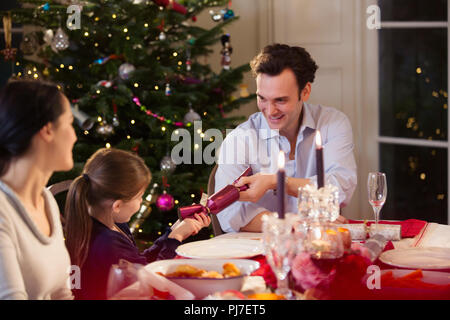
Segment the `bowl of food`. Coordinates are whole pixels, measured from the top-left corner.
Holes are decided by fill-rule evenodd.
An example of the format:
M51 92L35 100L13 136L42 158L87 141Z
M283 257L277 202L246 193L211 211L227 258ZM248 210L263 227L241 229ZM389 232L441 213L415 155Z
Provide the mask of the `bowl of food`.
M226 259L222 260L200 259L175 259L171 260L161 260L148 264L145 269L163 276L189 291L199 300L211 294L228 290L241 290L245 276L247 276L259 268L259 262L245 259Z

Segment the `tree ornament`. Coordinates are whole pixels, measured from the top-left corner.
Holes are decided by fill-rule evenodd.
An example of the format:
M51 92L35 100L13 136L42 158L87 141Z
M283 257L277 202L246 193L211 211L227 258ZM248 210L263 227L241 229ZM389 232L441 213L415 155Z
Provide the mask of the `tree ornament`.
M113 134L114 130L113 126L105 121L101 121L103 122L100 122L96 129L96 132L100 135L105 138Z
M134 234L144 222L147 217L148 217L152 210L151 206L156 200L155 192L158 185L157 183L154 183L150 192L145 198L142 202L139 212L136 215L130 226L130 231Z
M201 120L201 118L199 114L195 112L191 107L189 111L184 117L184 121L183 121L185 124L192 123L195 121L197 121Z
M223 16L221 12L219 11L210 10L209 13L211 17L211 18L214 22L218 22L222 20Z
M113 99L112 103L113 107L113 112L114 112L112 120L112 123L114 127L118 127L120 124L117 113L117 106L114 101Z
M112 119L112 123L114 127L118 127L120 124L118 117L118 115L116 114L114 114Z
M173 10L182 14L185 15L187 14L187 8L173 0L153 0L157 5L165 7L170 10Z
M227 20L234 17L234 13L233 10L229 9L227 9L225 13L223 15L223 20Z
M241 84L239 85L240 89L240 97L245 98L249 97L248 87L249 86L245 84Z
M25 55L31 55L35 53L37 51L38 47L38 40L35 34L33 33L28 33L24 35L20 45L20 49L23 53Z
M119 72L119 77L123 80L128 80L131 76L134 71L135 71L135 67L131 64L129 63L124 63L119 67L118 74Z
M17 52L17 48L12 48L12 20L11 15L9 12L8 15L3 16L3 26L5 42L5 49L1 50L0 53L3 54L5 60L14 60Z
M38 7L44 11L49 11L50 7L49 3L44 3L46 4L40 5L42 6Z
M224 70L228 70L230 69L231 59L231 55L233 50L230 44L230 35L228 34L223 34L221 38L222 45L223 47L221 51L222 57L221 64Z
M166 96L170 96L172 94L171 90L170 85L169 83L166 83L165 88L165 94Z
M55 52L59 51L63 51L69 47L69 39L67 34L63 31L61 27L59 27L51 42L51 47Z
M107 88L110 88L111 87L113 83L112 81L102 80L100 81L95 85L100 86Z
M157 198L156 204L158 208L162 211L168 211L174 208L174 200L173 196L167 193L165 189L162 194Z
M191 56L191 51L188 47L186 50L186 60L185 65L186 63L186 69L188 72L191 71L191 63L192 65Z
M161 31L158 37L160 41L162 41L166 40L166 33L165 35L164 31Z
M170 156L167 155L163 157L160 163L160 167L161 171L167 174L168 173L172 173L174 172L176 168L176 164L172 159Z

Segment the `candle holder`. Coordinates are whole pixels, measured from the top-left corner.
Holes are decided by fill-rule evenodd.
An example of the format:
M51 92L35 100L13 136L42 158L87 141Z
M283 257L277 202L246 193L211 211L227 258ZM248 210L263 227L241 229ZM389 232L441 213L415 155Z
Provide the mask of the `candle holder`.
M334 222L339 216L339 190L335 185L327 184L323 188L318 188L313 184L307 184L307 185L298 189L298 212L301 218L311 222L317 221L322 222Z
M330 223L323 223L315 222L310 225L305 244L305 250L309 253L312 260L316 262L319 267L325 272L329 272L339 258L340 259L344 253L344 244L342 235L334 224Z

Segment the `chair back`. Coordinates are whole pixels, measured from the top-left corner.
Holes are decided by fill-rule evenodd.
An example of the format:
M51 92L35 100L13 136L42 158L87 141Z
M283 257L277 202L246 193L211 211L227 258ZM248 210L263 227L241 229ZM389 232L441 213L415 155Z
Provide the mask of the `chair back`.
M68 191L73 180L65 180L60 182L59 182L49 186L49 187L46 188L51 192L54 197L60 193ZM63 212L64 211L60 209L60 214L61 222L64 227L65 224L65 218Z

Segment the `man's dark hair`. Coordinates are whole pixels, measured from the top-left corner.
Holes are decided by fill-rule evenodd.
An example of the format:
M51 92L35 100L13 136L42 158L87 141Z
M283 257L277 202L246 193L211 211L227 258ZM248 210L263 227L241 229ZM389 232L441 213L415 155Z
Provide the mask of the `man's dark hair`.
M287 68L291 69L295 75L299 89L299 94L308 82L313 82L315 78L315 73L318 68L318 66L307 51L303 47L290 46L283 44L273 44L265 47L250 63L254 76L256 76L263 73L272 76L278 75Z

